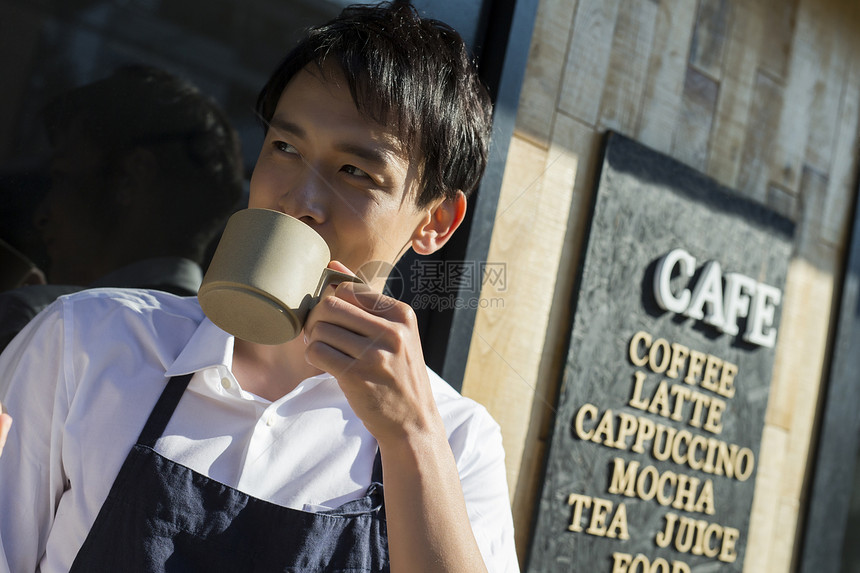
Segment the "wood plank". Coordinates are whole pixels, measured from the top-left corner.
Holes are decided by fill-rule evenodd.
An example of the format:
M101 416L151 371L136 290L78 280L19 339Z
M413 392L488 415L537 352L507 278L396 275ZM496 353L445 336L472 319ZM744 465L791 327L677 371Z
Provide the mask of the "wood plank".
M709 139L715 112L718 92L718 85L715 81L701 73L691 66L687 67L680 117L674 134L672 155L679 160L701 171L705 170L707 162Z
M825 201L829 184L829 179L826 173L821 172L809 165L805 165L802 172L800 192L800 202L799 223L795 238L795 242L798 255L806 257L817 264L826 264L822 257L828 253L829 249L819 241L823 220Z
M777 506L779 499L778 492L783 473L787 446L788 434L784 429L765 424L763 431L755 481L755 488L746 544L744 563L744 571L753 572L769 571L771 545L779 528L773 508Z
M613 35L620 0L579 0L565 67L560 100L558 108L568 114L591 126L596 124L611 54Z
M531 524L541 485L543 464L554 419L559 383L566 359L567 347L566 342L572 319L569 301L574 287L582 253L597 169L600 161L601 135L582 123L560 115L549 158L563 152L567 157L565 165L548 169L544 185L570 185L570 175L574 176L569 218L556 271L554 290L542 348L533 404L522 463L513 500L517 546L520 555L524 555L531 537ZM575 173L570 172L572 157L576 157Z
M723 69L722 62L732 8L730 0L701 0L697 17L690 53L690 64L700 72L715 80L719 80Z
M685 78L685 73L696 10L696 4L687 0L664 0L659 7L654 35L654 44L651 52L640 111L634 136L644 144L658 151L668 154L671 150L673 135L680 111Z
M494 230L487 258L488 262L506 265L507 287L502 293L488 283L483 286L480 300L494 300L502 302L484 305L477 312L462 391L466 395L484 404L501 426L506 453L509 487L516 487L535 390L540 354L538 343L526 345L522 340L541 341L545 335L552 297L554 280L565 232L572 193L576 158L567 153L550 156L547 150L515 137L511 143L510 157L502 185ZM567 184L547 186L548 172L560 169L569 172ZM549 277L540 284L534 279L538 276Z
M570 154L576 159L569 219L555 278L556 282L552 305L553 311L548 318L542 362L539 373L540 391L544 403L553 405L566 361L568 348L565 342L569 333L573 318L570 312L570 297L575 287L585 244L597 174L600 162L603 134L574 119L560 115L557 123L558 129L553 141L551 156ZM561 185L569 184L570 173L554 169L547 172L548 177L544 184ZM538 425L540 439L548 439L552 429L553 416L548 416L548 411L544 409Z
M855 55L850 50L858 45L850 40L857 32L846 28L846 15L844 10L832 8L829 12L822 14L822 28L828 29L829 42L818 44L818 75L809 112L810 124L804 157L804 164L827 174L830 170L838 124L845 119L840 116L840 106L845 84L849 59Z
M613 130L629 135L634 133L644 90L650 54L654 41L654 36L658 7L655 3L636 0L622 0L615 28L608 73L602 97L599 121L599 128Z
M761 40L760 55L761 69L775 78L784 80L787 74L788 64L791 48L795 17L798 4L798 0L759 0L763 13L768 15L767 20L767 33Z
M546 420L552 420L557 377L545 375L545 364L560 364L564 358L557 355L570 322L559 319L559 302L572 288L571 265L578 254L588 208L596 154L600 148L598 135L582 123L561 115L556 121L552 146L548 151L519 138L512 139L511 162L503 184L498 217L487 260L507 264L508 289L503 293L490 293L486 284L481 299L501 296L506 304L478 309L462 392L484 404L502 427L507 469L517 527L517 544L523 548L528 542L530 525L542 461L540 435ZM538 276L548 277L545 281L535 281ZM523 339L535 342L525 345Z
M759 3L738 3L734 8L734 14L729 28L724 57L716 116L710 139L707 173L725 185L735 187L738 179L752 101L759 55L755 48L761 45L761 40L764 35L764 16Z
M783 301L769 401L765 421L791 432L797 409L806 405L798 403L799 385L816 386L821 379L828 326L830 318L833 281L833 252L818 242L817 226L822 212L827 183L826 176L808 168L804 170L799 219L795 237L796 256L791 263L783 294ZM827 268L826 273L815 265Z
M768 563L767 571L778 573L792 572L791 563L792 549L797 537L796 524L792 516L797 517L797 509L802 506L803 485L813 459L808 459L815 422L815 411L822 385L827 355L827 343L834 292L834 251L822 254L822 260L812 263L807 256L798 256L791 263L784 293L785 306L781 312L779 337L766 418L767 426L785 430L788 437L783 454L784 459L778 480L770 485L778 497L778 503L773 503L773 495L768 496L771 523L756 522L754 527L763 529L762 536L755 532L751 522L750 543L767 534L769 547L760 547L757 551L768 551L760 562ZM760 455L764 458L764 443ZM758 571L754 568L744 568L749 571ZM786 511L793 507L796 512Z
M779 480L771 484L782 502L791 501L798 506L808 465L807 455L811 441L816 407L827 356L827 344L834 283L834 251L822 253L822 260L813 264L807 256L795 257L790 265L783 298L785 305L781 312L779 336L765 422L767 427L784 430L788 434ZM796 531L777 521L775 528L758 521L755 526L766 529L772 548L767 559L773 559L777 548L794 543ZM790 571L790 569L773 567L767 571ZM769 514L775 519L774 513L772 505ZM776 469L768 466L768 473ZM764 445L760 455L764 456Z
M741 193L764 203L767 197L771 147L778 131L782 107L783 88L768 75L760 72L755 77L752 105L747 124L743 150L736 185Z
M774 573L783 572L788 573L792 571L792 561L794 554L794 535L786 535L785 532L795 532L799 522L799 505L797 500L780 499L779 503L772 510L782 534L777 536L772 540L770 556L768 562L768 573Z
M811 113L818 84L821 80L821 58L829 58L832 35L821 13L825 11L820 0L800 0L791 54L778 131L772 145L772 154L769 164L770 178L784 188L795 191L799 188L811 127L812 117Z
M544 0L540 4L537 16L519 104L516 126L519 134L544 147L548 147L552 130L552 124L560 91L568 45L573 26L574 15L577 4L576 0Z
M831 313L833 309L838 263L835 250L827 245L817 250L818 258L813 260L816 268L810 272L811 279L808 283L804 305L802 326L805 331L801 336L805 348L803 357L794 361L802 361L792 373L792 383L783 385L783 390L788 390L790 384L791 402L791 417L784 475L781 486L781 495L785 498L799 502L805 494L807 470L814 466L815 458L811 454L816 433L816 417L822 393L826 391L826 374L829 367L830 355L827 342L831 327Z
M827 345L838 263L835 250L826 246L819 246L814 257L805 256L799 269L805 276L797 278L802 290L795 302L796 321L792 331L780 333L792 337L784 356L785 366L780 375L787 377L779 382L780 392L790 394L790 415L783 473L779 489L780 502L775 513L779 528L772 541L771 562L774 571L794 571L795 545L798 531L802 532L807 478L816 458L810 456L816 430L816 415L821 394L825 389L824 381L829 357Z

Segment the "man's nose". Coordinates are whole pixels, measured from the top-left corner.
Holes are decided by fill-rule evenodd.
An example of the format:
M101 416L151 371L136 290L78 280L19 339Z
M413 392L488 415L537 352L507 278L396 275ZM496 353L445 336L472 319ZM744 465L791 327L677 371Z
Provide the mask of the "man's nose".
M278 205L283 212L307 223L323 223L326 213L326 202L332 191L330 183L325 179L319 171L306 163L300 176L285 187L279 196Z

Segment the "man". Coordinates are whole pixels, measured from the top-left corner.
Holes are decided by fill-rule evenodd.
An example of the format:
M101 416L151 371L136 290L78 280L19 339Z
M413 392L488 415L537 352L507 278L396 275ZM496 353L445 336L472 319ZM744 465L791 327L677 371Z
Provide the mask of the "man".
M484 409L455 392L425 366L412 310L379 293L381 284L340 283L311 311L302 335L282 345L264 346L233 338L206 320L196 301L148 291L97 290L65 297L33 321L0 358L0 379L12 381L4 398L16 418L0 468L0 536L9 570L103 570L286 571L517 571L500 431ZM440 23L420 18L408 4L349 7L335 21L316 29L284 60L260 95L257 110L268 127L250 187L250 206L280 210L308 224L326 240L334 256L331 267L346 273L378 261L394 262L409 248L428 254L443 246L464 218L466 194L475 188L485 165L490 127L490 103L457 33Z
M28 286L0 294L0 350L41 310L58 296L87 287L131 287L152 288L189 296L194 295L199 287L206 250L240 200L242 192L242 166L237 135L219 106L187 81L162 70L145 66L123 67L104 79L72 90L56 98L44 109L44 120L52 147L50 188L35 217L36 229L41 233L50 261L47 286Z

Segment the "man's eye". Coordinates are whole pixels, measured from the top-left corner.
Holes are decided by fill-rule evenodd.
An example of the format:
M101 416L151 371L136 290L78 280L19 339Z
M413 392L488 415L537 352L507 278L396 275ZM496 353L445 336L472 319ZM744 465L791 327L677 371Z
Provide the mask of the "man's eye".
M273 146L278 150L285 153L298 154L297 149L292 145L288 143L281 141L274 141Z
M351 175L359 177L370 177L367 173L357 167L350 165L344 165L342 168L343 171Z

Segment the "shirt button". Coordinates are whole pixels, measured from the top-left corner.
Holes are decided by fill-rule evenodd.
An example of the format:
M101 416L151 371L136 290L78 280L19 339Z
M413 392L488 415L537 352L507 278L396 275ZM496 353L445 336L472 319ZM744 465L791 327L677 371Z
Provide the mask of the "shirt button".
M266 425L270 427L274 424L274 416L270 414L267 414L265 421Z
M231 387L231 381L227 378L225 377L221 379L221 384L224 389L230 389Z

